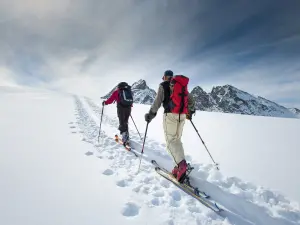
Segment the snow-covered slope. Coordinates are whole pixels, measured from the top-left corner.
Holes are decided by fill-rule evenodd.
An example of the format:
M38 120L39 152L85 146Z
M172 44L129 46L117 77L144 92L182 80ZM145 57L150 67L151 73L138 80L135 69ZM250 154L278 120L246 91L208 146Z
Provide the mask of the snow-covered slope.
M0 113L0 224L14 225L67 224L79 225L84 224L192 224L275 224L299 224L300 220L299 202L300 198L298 190L300 186L298 177L299 139L297 135L300 131L298 120L242 116L231 114L200 112L195 116L194 122L216 161L221 164L221 171L216 171L212 165L207 153L190 124L186 124L183 136L187 159L195 168L191 175L192 182L211 195L213 200L219 203L225 210L219 216L156 174L149 160L154 159L168 168L172 168L172 161L165 149L162 126L162 115L161 111L149 126L141 168L137 174L140 160L113 140L114 134L118 133L118 124L115 105L105 106L100 139L98 139L101 107L89 98L46 92L11 92L2 91L0 97L1 108ZM145 130L144 114L150 106L137 104L133 109L132 115L142 135ZM140 153L142 143L131 120L130 131L135 152Z
M134 101L135 103L146 104L148 105L153 103L154 100L156 95L156 92L152 89L147 86L146 81L141 79L141 80L138 81L132 84L132 86L131 86L134 97ZM116 85L107 95L106 95L102 97L102 99L106 99L110 97L113 92L117 87Z

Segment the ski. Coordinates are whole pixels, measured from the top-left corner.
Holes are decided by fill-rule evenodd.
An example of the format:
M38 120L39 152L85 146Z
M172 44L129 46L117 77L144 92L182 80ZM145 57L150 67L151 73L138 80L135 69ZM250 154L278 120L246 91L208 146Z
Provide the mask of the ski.
M184 183L182 183L180 184L187 188L188 188L192 191L196 193L201 197L206 198L210 198L210 196L203 191L200 190L196 187L194 187L190 184L188 175L189 175L194 168L192 167L188 164L187 174L186 174ZM169 171L162 167L154 160L152 160L152 164L157 167L158 167L164 172L171 175L172 177L172 175ZM174 176L173 178L175 179Z
M186 193L198 200L202 204L216 212L220 212L223 211L217 204L212 202L207 198L211 197L204 192L198 190L200 189L192 186L189 182L188 176L186 179L187 179L187 183L185 180L183 183L178 182L176 178L167 170L159 165L155 160L150 161L152 162L152 163L155 167L155 171L160 175L171 182Z
M136 153L133 151L131 150L133 149L127 142L124 146L124 144L120 138L119 139L118 135L115 135L115 141L123 146L127 151L131 152L137 157L138 157L137 153Z

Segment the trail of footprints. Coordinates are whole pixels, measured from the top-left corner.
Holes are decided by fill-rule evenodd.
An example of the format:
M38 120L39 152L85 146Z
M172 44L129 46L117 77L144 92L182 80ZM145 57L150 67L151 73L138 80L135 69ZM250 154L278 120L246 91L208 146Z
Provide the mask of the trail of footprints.
M70 130L71 128L71 133L74 134L76 134L77 133L76 128L76 126L72 124L74 124L74 122L70 122L68 123L69 125Z
M143 175L137 176L136 174L138 167L139 159L133 155L121 150L121 147L112 138L107 136L105 132L101 132L101 141L103 141L103 145L98 143L98 127L94 120L89 116L80 99L76 96L74 96L75 105L76 107L75 114L78 127L83 135L82 141L85 141L94 145L98 152L97 158L102 159L107 159L111 161L111 167L101 172L103 176L116 176L120 178L116 180L116 185L120 188L130 188L137 195L143 194L147 200L145 203L146 206L151 208L164 206L176 209L186 204L191 214L200 213L199 208L194 200L186 197L184 193L183 193L173 186L167 180L156 175L151 165L147 165L143 164L143 170L139 172ZM141 203L137 203L130 200L124 205L120 211L121 214L126 217L133 217L138 216L142 207ZM100 113L100 108L89 99L85 98L88 104L93 110L96 113ZM119 122L104 116L102 121L104 122L117 127ZM155 149L163 148L164 146L153 141L148 143ZM72 130L76 129L75 123L70 121L69 125ZM173 219L169 219L162 224L174 224ZM133 134L134 139L139 140L138 136ZM101 149L101 146L105 146L105 149ZM85 153L86 155L90 155L89 153Z
M160 177L155 173L151 165L142 163L143 170L139 172L143 175L137 176L136 174L138 167L139 159L123 150L112 138L107 136L103 130L100 136L101 143L98 143L98 137L99 127L85 109L81 99L74 95L76 122L71 121L68 124L72 134L79 134L83 135L82 140L91 144L93 144L98 153L96 157L100 159L111 160L111 167L101 172L103 176L114 176L118 177L116 184L119 188L130 188L132 192L138 195L144 195L146 200L144 203L140 201L136 202L132 201L133 197L131 196L129 201L120 209L120 213L126 217L135 217L139 215L143 205L150 208L157 207L165 207L170 208L170 218L160 223L170 225L176 224L173 218L185 211L185 217L187 216L197 224L201 224L202 211L203 209L195 199L189 197L172 185L167 180ZM225 180L220 179L219 181L212 180L211 183L217 182L224 190L229 189L234 185L242 191L249 192L247 196L243 196L251 201L255 198L266 198L264 202L273 202L268 199L276 199L280 197L276 196L270 196L265 190L261 190L260 196L253 196L253 192L257 193L256 187L235 178L228 178ZM158 144L155 140L147 139L147 147L152 149L158 157L166 157L161 150L165 148L164 144ZM211 166L207 164L207 168L203 165L194 165L198 175L205 180L208 179L209 171ZM89 99L84 98L88 105L96 115L100 116L101 112L100 108ZM115 127L118 127L118 121L103 115L103 122ZM139 141L140 139L137 133L131 131L132 140ZM278 212L284 217L288 217L292 212L283 211ZM210 214L210 219L221 220L216 215L205 212ZM299 215L294 212L295 221L299 221ZM90 152L86 152L85 155L90 156L95 153Z
M165 148L165 144L158 143L154 140L152 140L147 137L147 147L157 154L160 157L164 158L168 158L168 156L162 153ZM101 109L90 99L88 97L84 97L85 100L94 113L100 118L101 113ZM103 117L103 121L115 127L118 127L118 120L117 118L113 119L104 114ZM131 140L137 143L140 141L140 137L138 133L137 133L135 129L131 130L130 131ZM141 135L143 135L142 132Z

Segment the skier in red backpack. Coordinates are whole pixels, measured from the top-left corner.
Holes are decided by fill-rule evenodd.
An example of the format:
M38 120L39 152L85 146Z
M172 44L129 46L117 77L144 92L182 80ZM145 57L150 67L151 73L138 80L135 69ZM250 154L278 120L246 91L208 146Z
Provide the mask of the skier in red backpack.
M122 136L122 141L124 145L129 144L129 140L128 121L131 114L131 110L133 103L133 94L131 90L131 86L129 85L125 82L120 82L117 87L115 91L112 94L107 100L102 102L103 107L105 105L111 104L115 102L117 103L117 113L119 120L119 129L120 133Z
M181 140L182 133L185 122L185 119L191 119L193 114L195 113L195 103L192 95L188 93L188 89L187 86L190 79L182 75L177 75L173 77L173 73L170 69L164 72L163 81L159 86L157 94L155 99L149 111L145 116L146 122L150 123L152 119L156 116L158 110L162 104L164 108L163 125L167 147L168 151L172 157L176 165L172 171L172 173L180 183L183 181L186 174L187 168L187 164L185 158L184 149Z

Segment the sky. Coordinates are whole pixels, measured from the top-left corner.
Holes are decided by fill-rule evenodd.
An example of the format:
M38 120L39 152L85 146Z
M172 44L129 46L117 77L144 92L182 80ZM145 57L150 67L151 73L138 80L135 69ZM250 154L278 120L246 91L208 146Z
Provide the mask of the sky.
M215 86L230 84L249 93L261 96L288 107L300 107L300 1L296 0L251 0L228 1L180 0L12 0L0 0L0 85L26 85L36 87L43 87L91 96L102 96L122 80L131 83L144 78L152 89L157 89L164 71L170 68L176 74L183 74L190 77L190 89L198 85L208 92Z

